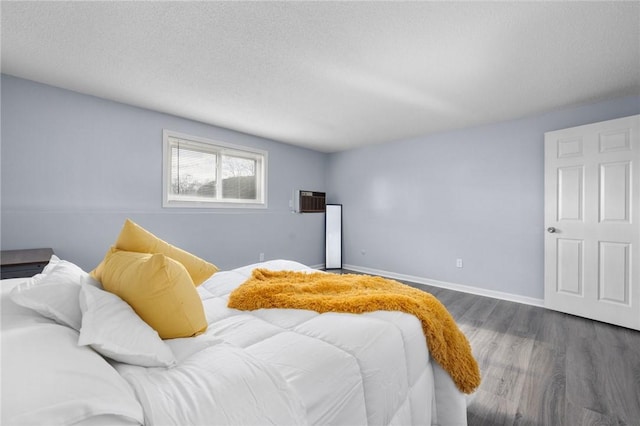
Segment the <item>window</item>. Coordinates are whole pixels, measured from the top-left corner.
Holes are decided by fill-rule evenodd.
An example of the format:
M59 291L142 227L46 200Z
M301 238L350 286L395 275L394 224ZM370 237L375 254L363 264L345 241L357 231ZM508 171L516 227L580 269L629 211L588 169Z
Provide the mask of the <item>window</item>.
M266 176L267 152L256 149L237 146L164 130L163 137L163 207L251 207L255 208L266 207Z

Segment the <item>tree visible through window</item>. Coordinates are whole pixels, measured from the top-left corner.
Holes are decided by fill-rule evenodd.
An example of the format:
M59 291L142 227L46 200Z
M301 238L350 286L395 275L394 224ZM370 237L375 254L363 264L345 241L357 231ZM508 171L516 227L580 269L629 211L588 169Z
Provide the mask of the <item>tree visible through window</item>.
M222 158L222 192L223 198L250 199L255 199L257 190L256 169L256 160L229 156Z
M237 206L265 206L266 152L258 150L230 145L165 131L164 135L165 173L164 206L214 206L219 203Z

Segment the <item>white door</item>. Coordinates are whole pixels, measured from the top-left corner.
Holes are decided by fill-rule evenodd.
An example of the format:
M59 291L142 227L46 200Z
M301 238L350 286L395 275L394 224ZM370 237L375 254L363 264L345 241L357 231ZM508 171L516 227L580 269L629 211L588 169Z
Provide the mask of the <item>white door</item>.
M640 115L545 133L545 306L551 309L640 330Z

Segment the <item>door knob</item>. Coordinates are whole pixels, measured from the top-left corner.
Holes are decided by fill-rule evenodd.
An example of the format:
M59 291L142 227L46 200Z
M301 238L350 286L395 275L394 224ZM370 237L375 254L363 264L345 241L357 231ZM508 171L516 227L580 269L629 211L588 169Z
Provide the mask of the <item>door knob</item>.
M556 233L556 228L554 227L548 227L547 230L547 232L552 233Z

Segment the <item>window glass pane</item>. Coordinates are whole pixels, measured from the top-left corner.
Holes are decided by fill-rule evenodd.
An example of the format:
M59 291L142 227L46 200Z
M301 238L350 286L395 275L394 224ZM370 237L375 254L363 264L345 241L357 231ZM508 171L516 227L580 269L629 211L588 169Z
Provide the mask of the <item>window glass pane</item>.
M183 196L209 198L215 199L216 195L216 165L217 157L215 153L204 152L183 148L178 145L171 148L171 166L170 189L172 194L178 196Z
M254 159L228 155L222 155L222 198L227 199L244 199L257 200L257 182L256 177L257 161Z

